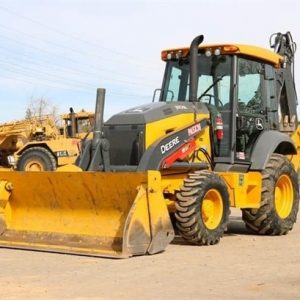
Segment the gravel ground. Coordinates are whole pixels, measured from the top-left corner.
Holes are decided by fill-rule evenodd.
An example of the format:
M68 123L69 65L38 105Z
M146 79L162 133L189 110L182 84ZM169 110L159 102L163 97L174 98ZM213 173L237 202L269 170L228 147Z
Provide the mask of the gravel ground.
M218 245L206 247L201 247L188 245L178 237L164 252L157 255L136 257L129 259L109 259L79 256L0 248L0 264L1 270L0 277L2 284L1 299L141 299L145 300L150 299L250 299L300 299L300 224L296 223L294 229L287 235L278 237L260 236L253 235L246 230L240 218L239 211L235 210L231 219L229 230Z

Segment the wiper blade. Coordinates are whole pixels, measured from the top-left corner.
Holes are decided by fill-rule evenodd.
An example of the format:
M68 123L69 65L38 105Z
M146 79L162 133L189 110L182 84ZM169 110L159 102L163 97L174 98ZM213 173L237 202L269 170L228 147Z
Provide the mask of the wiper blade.
M207 94L208 91L213 87L220 81L222 80L225 75L223 75L221 76L214 81L199 97L198 98L199 101L205 94Z

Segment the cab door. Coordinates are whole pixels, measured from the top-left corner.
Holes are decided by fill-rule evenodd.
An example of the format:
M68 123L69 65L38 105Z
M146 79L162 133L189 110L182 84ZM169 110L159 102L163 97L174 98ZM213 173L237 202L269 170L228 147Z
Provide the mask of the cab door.
M265 64L244 58L238 58L238 64L237 81L238 85L236 107L236 115L235 160L237 162L250 162L251 152L256 141L260 134L265 130L269 128L269 125L267 117L266 84L264 73Z

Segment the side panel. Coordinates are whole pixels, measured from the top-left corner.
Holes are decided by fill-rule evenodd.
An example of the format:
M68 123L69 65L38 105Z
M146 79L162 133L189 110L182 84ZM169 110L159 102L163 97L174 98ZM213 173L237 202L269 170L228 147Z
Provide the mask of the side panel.
M177 151L182 151L183 154L185 150L180 150L183 146L187 144L191 140L195 141L195 145L196 149L202 148L206 149L208 148L207 152L210 153L210 145L207 145L208 138L204 138L209 136L209 120L203 119L195 123L185 124L186 127L182 127L182 130L171 131L171 132L156 140L144 153L141 159L138 167L138 171L155 170L159 170L163 167L162 162L173 153ZM195 161L199 161L197 157Z
M155 142L159 139L173 132L182 128L186 125L187 126L195 122L196 123L194 114L189 112L190 113L186 113L183 109L182 114L177 115L150 123L146 124L146 131L145 148L147 149ZM209 114L197 114L197 120L205 119L209 119Z
M230 203L231 207L244 208L259 208L261 199L261 192L262 176L260 172L249 172L245 174L243 173L234 173L220 172L219 175L223 178L227 185L230 199Z

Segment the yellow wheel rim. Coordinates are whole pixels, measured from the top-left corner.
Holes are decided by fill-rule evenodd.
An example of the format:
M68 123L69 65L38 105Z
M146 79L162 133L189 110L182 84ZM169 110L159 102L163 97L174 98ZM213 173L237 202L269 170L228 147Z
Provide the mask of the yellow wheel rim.
M202 204L202 217L204 224L208 229L212 230L217 228L222 220L223 214L223 200L221 194L215 189L210 189L205 195Z
M284 218L288 217L292 209L294 197L293 185L289 176L287 175L281 175L277 181L275 188L275 207L276 211L280 218L284 219Z
M43 164L39 161L37 160L33 160L28 163L27 163L25 167L25 171L44 171L44 167Z

